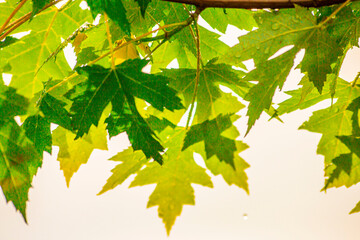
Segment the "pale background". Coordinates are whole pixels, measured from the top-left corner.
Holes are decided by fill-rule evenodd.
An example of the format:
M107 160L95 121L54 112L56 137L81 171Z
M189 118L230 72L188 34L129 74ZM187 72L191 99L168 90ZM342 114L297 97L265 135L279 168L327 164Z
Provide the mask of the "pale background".
M68 189L56 158L58 148L54 147L53 156L45 154L43 166L34 179L27 210L29 225L25 224L20 214L16 212L12 204L6 204L4 196L0 193L0 240L74 240L151 239L190 240L195 239L288 240L358 240L360 233L360 214L347 215L360 199L360 185L349 188L329 189L326 194L320 191L324 184L323 171L323 157L315 153L321 135L297 129L311 114L314 109L328 106L330 101L326 101L305 111L298 111L282 117L284 124L274 120L268 122L268 115L263 115L244 141L251 147L240 155L252 166L246 171L249 177L250 195L236 187L227 185L221 177L213 177L214 189L206 188L195 185L196 206L185 206L181 215L177 220L168 239L163 223L157 215L157 207L146 209L147 199L156 185L127 189L132 178L122 185L100 196L96 195L105 183L115 165L107 159L128 146L127 136L122 135L109 142L109 152L94 150L88 163L82 166L72 179ZM355 48L347 56L340 76L351 82L359 70L360 50ZM292 72L284 89L295 88L301 77L299 70ZM233 44L240 32L233 28L229 28L225 39L229 44ZM237 125L243 136L246 125L246 118L242 117ZM276 96L275 101L283 100L286 96L281 93Z

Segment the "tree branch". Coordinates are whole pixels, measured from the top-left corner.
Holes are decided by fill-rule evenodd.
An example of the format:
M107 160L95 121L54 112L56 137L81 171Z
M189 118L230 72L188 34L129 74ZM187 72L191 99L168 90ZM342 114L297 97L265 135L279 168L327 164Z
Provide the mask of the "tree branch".
M233 8L254 9L269 8L273 9L286 8L293 8L295 4L305 7L318 7L331 5L345 2L345 0L164 0L162 1L175 2L189 4L194 5L198 7L205 8ZM357 1L353 0L351 1Z

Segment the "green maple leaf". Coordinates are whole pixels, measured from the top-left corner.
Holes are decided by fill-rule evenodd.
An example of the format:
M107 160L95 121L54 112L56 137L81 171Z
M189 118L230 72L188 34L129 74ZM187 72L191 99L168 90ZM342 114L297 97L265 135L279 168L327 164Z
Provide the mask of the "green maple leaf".
M352 169L353 161L351 152L350 154L342 154L334 159L333 158L332 162L336 167L330 175L325 184L324 189L327 189L329 185L334 183L337 179L337 181L342 181L341 177L341 173L343 172L349 176L350 176Z
M342 143L346 145L351 152L355 154L360 158L360 151L359 147L360 145L360 141L359 137L349 136L337 136L337 137Z
M342 50L334 40L330 36L326 30L320 29L316 29L310 33L303 45L306 49L304 57L300 65L302 72L307 72L310 80L315 86L321 94L327 74L332 73L332 69L330 65L338 60L338 56L343 55Z
M131 147L121 152L109 159L110 160L118 162L123 162L119 164L112 170L112 174L98 195L102 194L109 190L113 189L117 186L122 184L129 176L133 174L137 174L144 165L149 161L143 153L138 151L134 151Z
M350 154L349 148L336 136L352 136L353 128L352 120L353 112L348 109L353 100L360 96L360 89L356 86L352 86L352 84L348 83L348 87L339 93L337 102L329 108L320 110L314 112L310 119L301 126L300 129L305 129L309 131L320 133L322 134L318 147L317 152L325 157L325 174L328 178L333 174L337 175L335 171L337 165L333 162L343 154ZM339 171L339 175L336 179L333 177L334 181L328 184L326 187L339 187L344 185L348 187L358 182L359 180L359 173L360 160L356 155L352 155L352 162L350 176L344 171ZM338 161L337 163L340 167L339 162Z
M253 70L246 75L245 80L250 81L258 81L258 84L257 84L251 88L244 99L250 102L248 109L247 116L249 116L247 132L248 133L255 122L260 116L263 110L265 109L269 110L271 106L273 97L275 92L278 87L281 89L293 65L293 60L297 51L296 49L293 49L269 61L263 62L259 64L257 68Z
M164 157L164 164L161 166L155 163L149 163L146 168L140 170L134 180L129 187L141 186L156 183L156 188L149 198L148 207L159 206L158 211L159 217L163 219L168 235L170 232L171 228L175 221L176 217L180 215L182 210L183 205L193 205L195 204L193 187L190 185L193 183L209 187L212 187L212 183L209 176L206 173L204 169L197 165L193 159L193 151L190 147L184 151L181 150L183 140L185 136L185 129L168 129L159 134L162 139L168 139L164 142L164 146L169 148Z
M20 211L25 221L27 221L26 214L26 203L28 199L28 193L31 186L32 179L35 174L42 163L41 157L38 154L32 142L25 136L25 132L20 128L14 120L9 120L9 121L0 125L0 185L7 201L12 201L16 209Z
M72 130L71 120L69 112L65 109L66 103L54 97L50 94L48 93L44 93L40 98L38 102L38 104L39 108L49 122L54 123L66 129L71 130Z
M35 16L31 22L23 25L22 31L32 30L30 34L23 37L18 41L4 48L0 53L0 68L6 65L10 65L11 69L7 72L13 75L10 85L17 89L18 93L23 95L31 99L35 94L43 89L43 82L47 82L49 78L58 79L62 79L66 77L71 70L62 52L58 54L55 62L50 61L41 68L36 75L37 70L48 57L61 43L61 38L65 39L70 35L86 21L91 21L91 16L88 10L81 10L79 6L80 0L69 3L68 7L59 12L56 7L50 8ZM18 64L22 62L25 64Z
M38 154L34 145L27 137L23 129L18 126L14 119L15 116L26 114L29 107L29 101L25 98L17 94L15 89L11 87L0 85L0 112L1 116L0 123L0 185L7 201L12 201L16 209L20 211L26 222L26 203L28 199L28 192L31 185L32 178L36 173L42 162L42 158Z
M42 154L44 150L45 151L51 154L52 144L52 139L50 127L50 122L45 118L39 115L35 115L27 118L23 124L23 127L25 131L27 137L34 143L35 147L41 157Z
M352 135L357 137L360 136L360 130L359 117L360 101L360 97L355 99L354 99L350 105L348 106L347 110L351 111L353 113L352 116L351 120L352 122ZM349 147L348 145L349 149L352 149ZM360 157L359 154L358 156Z
M283 47L293 45L298 51L303 47L305 50L305 55L300 66L302 72L307 73L310 81L314 83L315 87L321 92L327 75L334 72L331 65L337 62L339 56L344 55L342 46L328 33L329 23L324 24L318 23L316 18L310 11L297 5L295 9L286 9L276 12L258 12L254 16L259 28L243 36L239 37L239 43L230 49L231 50L220 59L221 62L235 63L254 58L255 66L265 61Z
M231 139L221 136L221 133L232 126L232 122L229 115L224 116L220 115L218 117L212 120L207 120L201 124L193 125L188 131L184 140L184 144L182 150L186 149L190 146L202 141L204 141L205 146L206 158L208 159L215 155L217 156L220 161L223 161L234 167L234 153L236 149L235 141Z
M316 24L316 20L310 11L297 6L296 9L283 9L277 12L260 12L253 15L259 28L258 29L247 34L239 37L239 43L231 48L220 60L222 62L235 63L250 59L254 59L255 64L266 61L266 60L280 49L286 46L292 45L296 45L299 41L303 41L304 36L308 34Z
M53 1L51 0L32 0L33 4L32 18L34 16L43 8L49 3Z
M208 8L202 12L201 15L208 24L213 28L218 30L224 34L229 24L230 24L239 28L240 29L244 29L250 32L257 25L253 17L253 12L248 10L240 9L227 9L225 14L224 9L216 8Z
M360 212L360 200L354 208L353 208L349 214L351 214L355 213Z
M2 41L0 41L0 49L5 48L5 47L14 43L18 41L18 39L10 36L8 36Z
M228 97L220 90L219 85L224 85L232 89L236 93L243 97L245 92L247 92L249 88L249 83L245 81L241 78L244 73L238 70L234 70L230 65L222 64L216 64L214 59L206 64L200 71L199 83L196 100L197 104L197 109L195 115L196 122L199 123L205 121L211 117L213 118L217 117L220 113L226 114L227 113L235 113L244 107L236 98L234 99ZM196 69L166 69L161 73L174 79L170 83L169 85L184 95L185 103L185 107L190 105L194 94L194 90L196 82ZM218 101L229 107L218 106Z
M77 137L80 137L87 133L91 125L97 126L101 115L106 106L111 102L112 106L112 112L107 121L110 136L114 136L123 131L127 132L130 140L135 150L142 149L147 157L153 157L156 161L162 162L160 153L163 149L159 142L153 136L154 134L137 110L134 97L137 97L145 100L158 110L163 111L165 107L170 110L181 109L183 107L174 90L167 86L169 78L144 73L141 71L148 61L137 59L126 61L113 70L104 68L100 66L87 66L76 69L79 73L88 77L88 81L81 83L68 93L68 98L74 101L71 108L74 129L77 130ZM84 94L72 96L78 87Z
M248 145L240 141L235 141L236 150L234 153L234 157L233 161L234 163L234 167L224 161L220 161L216 155L208 159L206 157L206 151L197 151L205 159L206 159L205 163L207 168L216 176L221 174L224 180L230 185L234 184L240 188L244 189L249 194L249 189L247 181L248 179L247 175L245 171L250 166L244 159L239 156L239 153L247 149ZM238 136L238 132L233 125L230 130L235 133L235 136Z
M360 15L356 11L352 11L353 4L345 7L341 9L339 13L337 13L336 17L333 22L330 23L329 29L329 33L333 39L335 39L338 44L343 47L346 47L347 45L359 47L358 42L360 35Z
M144 17L146 9L148 5L151 1L152 0L135 0L138 4L139 5L142 16Z
M14 117L18 115L25 115L27 112L29 107L29 103L28 99L16 93L16 89L4 85L0 85L0 114L1 118L0 122L5 121Z
M130 35L130 24L126 16L126 10L121 0L87 0L88 6L90 7L92 14L94 18L99 14L101 14L106 13L109 17L111 19L128 35Z
M280 115L287 113L290 113L299 109L305 109L310 107L326 99L331 98L331 94L332 92L330 83L327 81L324 86L323 90L321 95L314 87L313 84L309 81L307 76L305 75L300 83L304 86L298 89L284 92L292 97L280 103L278 108L276 110L277 114ZM349 88L349 83L339 77L337 80L336 92L334 97L342 96Z

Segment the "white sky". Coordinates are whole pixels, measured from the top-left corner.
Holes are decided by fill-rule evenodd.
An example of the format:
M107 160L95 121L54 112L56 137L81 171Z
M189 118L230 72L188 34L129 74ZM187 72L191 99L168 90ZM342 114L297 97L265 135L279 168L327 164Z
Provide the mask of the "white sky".
M68 190L56 159L57 149L55 147L53 156L45 155L43 166L34 180L27 209L29 225L24 223L20 214L16 213L12 204L6 204L4 197L0 193L0 238L6 240L76 240L83 239L90 240L135 239L148 240L153 239L188 240L209 239L271 240L337 240L341 239L358 240L359 232L360 214L347 215L360 199L360 185L350 188L329 189L326 194L320 191L324 184L323 169L323 157L315 154L320 135L297 129L311 114L314 107L307 110L282 116L283 124L275 120L268 122L268 117L263 115L244 141L251 147L240 155L252 166L247 171L249 179L250 193L249 197L244 191L233 186L229 187L220 177L213 177L215 189L210 189L195 185L196 206L185 206L181 215L177 220L168 239L163 224L157 214L157 208L146 209L147 200L155 185L127 189L132 178L119 187L100 196L96 195L105 183L115 164L106 160L128 145L125 134L117 137L110 142L108 152L96 150L87 164L82 166L72 179ZM359 70L360 50L355 48L346 58L340 75L351 82ZM292 73L285 87L292 88L297 85L301 76L298 70ZM242 118L237 124L243 136L246 126L246 118ZM283 98L284 94L277 97Z

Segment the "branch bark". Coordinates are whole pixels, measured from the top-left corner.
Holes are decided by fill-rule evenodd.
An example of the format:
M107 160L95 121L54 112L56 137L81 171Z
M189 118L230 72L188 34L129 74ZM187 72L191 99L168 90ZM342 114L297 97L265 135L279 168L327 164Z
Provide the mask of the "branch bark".
M269 8L273 9L288 8L293 8L295 4L305 7L316 7L327 6L342 3L347 0L164 0L162 1L175 2L189 4L194 5L201 8L233 8L254 9Z

